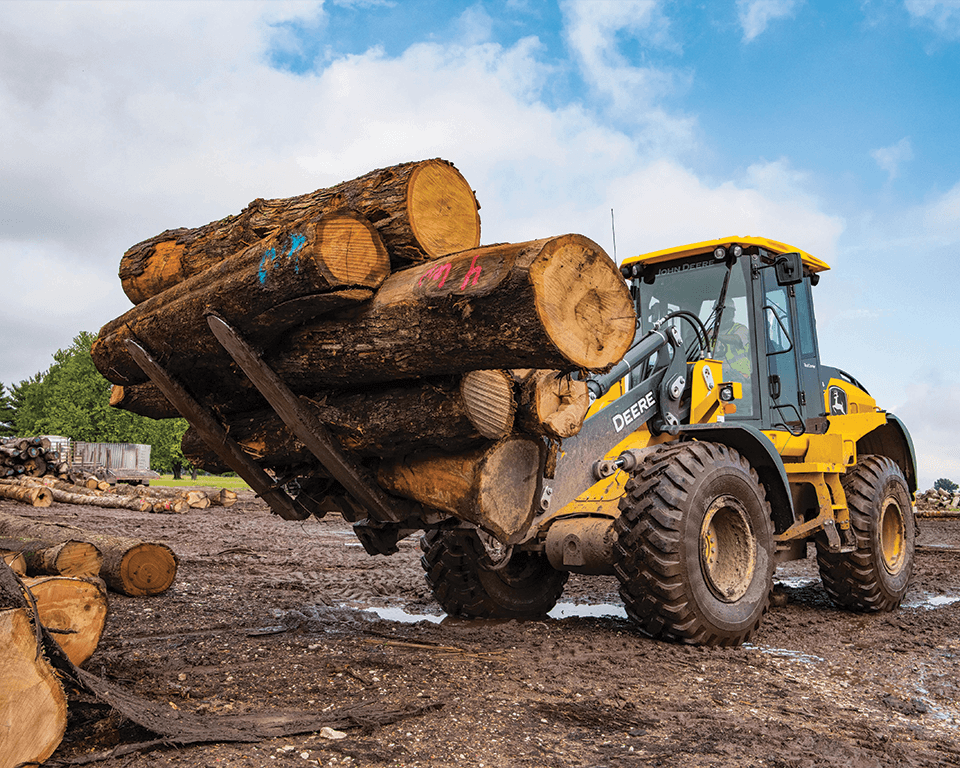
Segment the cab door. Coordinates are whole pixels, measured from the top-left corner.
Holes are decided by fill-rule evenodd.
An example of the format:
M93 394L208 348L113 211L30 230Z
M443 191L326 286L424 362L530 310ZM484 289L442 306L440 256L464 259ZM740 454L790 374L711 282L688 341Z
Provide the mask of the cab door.
M778 284L773 270L762 270L763 294L761 316L767 366L767 380L764 394L768 405L768 418L771 426L787 427L794 431L807 428L808 420L823 415L819 360L809 278L795 285L783 286Z

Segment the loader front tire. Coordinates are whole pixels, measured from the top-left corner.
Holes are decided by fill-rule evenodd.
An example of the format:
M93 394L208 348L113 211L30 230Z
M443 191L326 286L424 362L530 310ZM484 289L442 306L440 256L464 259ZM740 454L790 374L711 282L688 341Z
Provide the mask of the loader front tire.
M554 607L561 594L568 575L553 568L542 552L515 551L508 560L497 564L495 570L491 568L490 558L477 532L467 530L429 530L421 539L421 562L434 597L448 615L470 618L531 619L543 617Z
M737 451L717 443L695 442L664 447L638 468L627 483L615 528L619 537L615 550L615 569L628 616L652 637L699 645L740 645L752 636L769 605L773 571L773 527L770 507L755 471Z
M864 612L890 611L898 607L907 591L913 567L916 529L910 494L901 469L889 458L877 455L860 456L858 463L843 476L841 480L850 514L851 527L856 539L856 547L853 552L831 553L823 541L817 540L817 558L824 590L838 607Z

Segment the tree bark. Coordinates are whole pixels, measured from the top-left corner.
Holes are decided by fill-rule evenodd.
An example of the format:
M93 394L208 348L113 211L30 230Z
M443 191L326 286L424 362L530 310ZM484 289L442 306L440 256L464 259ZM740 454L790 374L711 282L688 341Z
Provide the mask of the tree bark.
M44 523L31 521L13 516L0 514L0 538L6 538L36 540L43 543L45 547L51 547L66 541L83 541L94 545L102 554L104 559L99 575L112 590L131 596L159 594L167 589L175 578L177 567L176 557L170 548L160 543L150 543L134 538L109 536L58 523Z
M20 536L16 538L0 538L0 547L20 551L25 559L27 571L31 576L46 576L90 577L99 578L103 561L103 557L97 547L89 542L73 540L62 542L51 546L48 541Z
M127 385L112 385L109 402L110 406L154 419L177 418L182 416L153 382L146 382L141 384ZM175 464L174 469L174 478L179 480L177 469Z
M44 487L26 487L14 485L9 485L5 483L0 485L0 498L4 498L19 501L34 507L44 508L49 507L54 501L52 490Z
M0 610L0 695L0 747L0 763L4 766L39 765L48 759L59 745L65 732L67 719L67 701L62 685L45 655L38 651L38 639L26 608L5 607Z
M108 610L107 597L103 587L92 581L84 579L58 576L23 579L25 583L35 598L41 623L53 634L54 638L71 662L79 667L92 656L97 647L105 625Z
M96 367L114 383L127 385L149 380L129 354L123 343L130 338L142 344L157 360L175 372L230 366L231 361L207 327L206 315L216 313L255 343L267 344L289 328L337 308L368 299L389 273L389 256L371 223L352 212L341 212L322 217L318 222L297 222L132 308L104 326L91 350Z
M473 371L461 377L426 381L420 380L365 392L336 392L311 398L301 397L301 401L330 431L344 450L363 456L396 456L424 450L459 452L489 440L508 436L513 424L515 405L511 378L501 371ZM288 467L314 463L316 459L285 426L273 411L266 410L227 418L230 436L258 462L269 467ZM204 443L195 429L189 428L182 439L182 452L191 462L209 472L220 473L228 470L215 451Z
M460 454L414 454L398 461L382 464L378 473L378 480L385 489L477 525L508 545L521 539L535 514L534 503L541 463L541 446L537 441L518 437L511 437L497 443Z
M349 208L367 217L373 223L397 264L422 261L478 246L480 232L479 207L469 185L452 164L436 159L403 164L374 171L351 181L292 198L270 200L256 199L241 213L198 228L170 230L130 248L121 259L119 274L124 292L135 305L211 267L219 262L252 245L277 229L288 228L295 222L306 219L311 220L340 209Z

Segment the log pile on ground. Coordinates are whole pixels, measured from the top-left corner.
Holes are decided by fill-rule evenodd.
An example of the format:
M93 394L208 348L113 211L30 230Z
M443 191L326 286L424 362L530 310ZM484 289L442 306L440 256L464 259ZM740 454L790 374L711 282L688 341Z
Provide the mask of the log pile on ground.
M59 660L70 666L83 664L95 651L103 631L107 615L107 600L104 586L92 580L54 576L35 578L20 578L4 562L0 566L0 714L0 766L40 765L49 757L60 743L65 731L67 719L67 699L62 681L62 669L53 665Z
M130 596L141 596L161 594L173 583L177 569L177 558L171 549L162 543L148 542L136 538L110 536L59 523L34 521L12 515L0 514L0 550L22 554L27 564L27 573L31 575L68 575L100 578L114 591Z
M114 386L110 404L156 419L180 415L131 357L125 342L134 341L213 413L240 449L284 484L294 482L317 497L341 498L345 493L274 412L213 336L205 318L217 314L258 350L307 411L387 492L480 525L506 542L519 534L533 516L536 481L558 441L577 433L590 403L584 383L572 377L573 372L605 370L620 359L632 343L636 319L629 292L615 265L595 242L576 234L480 247L479 205L462 175L445 160L429 160L390 167L295 199L255 201L240 214L194 229L169 230L128 250L120 263L121 282L135 307L102 328L92 351L97 368ZM194 464L215 473L226 470L223 447L205 444L194 426L184 435L183 452ZM365 512L354 509L349 519L361 519Z
M153 487L114 485L88 478L79 485L50 475L42 477L24 477L0 479L0 498L14 500L37 507L47 507L54 502L145 512L179 514L191 509L205 509L211 506L231 507L236 501L237 493L225 488L205 489Z
M0 477L33 476L38 477L51 472L66 471L66 466L61 460L59 452L52 449L49 439L37 436L28 438L0 438Z
M960 517L960 491L951 492L941 489L932 488L916 495L917 514L922 517Z

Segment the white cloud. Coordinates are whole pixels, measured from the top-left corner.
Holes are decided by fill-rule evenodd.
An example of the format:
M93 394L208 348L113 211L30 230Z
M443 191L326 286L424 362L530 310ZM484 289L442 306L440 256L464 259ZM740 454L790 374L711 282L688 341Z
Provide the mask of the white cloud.
M744 42L750 42L764 32L772 21L792 16L798 4L797 0L737 0L738 17L744 33Z
M873 150L871 155L881 169L887 173L890 181L898 176L900 167L904 162L908 162L914 158L912 144L909 137L904 137L894 144L890 146Z
M592 92L605 99L605 104L617 118L643 127L650 145L661 149L683 147L690 144L694 123L690 118L667 113L658 102L663 97L686 85L687 76L661 66L632 64L629 57L621 51L628 43L621 43L620 38L626 35L637 48L635 58L646 58L641 55L643 47L678 52L679 46L670 35L669 21L662 12L660 0L569 0L561 5L564 19L564 36L577 61L583 77Z
M905 7L915 23L921 23L930 25L942 36L952 39L960 37L960 0L905 0Z
M682 244L730 236L760 236L787 242L829 261L835 253L837 240L845 224L837 217L821 212L818 200L805 189L805 178L790 167L786 161L756 164L747 169L742 178L711 185L672 161L660 160L614 182L611 198L616 200L618 244L626 244L631 250L621 256Z

